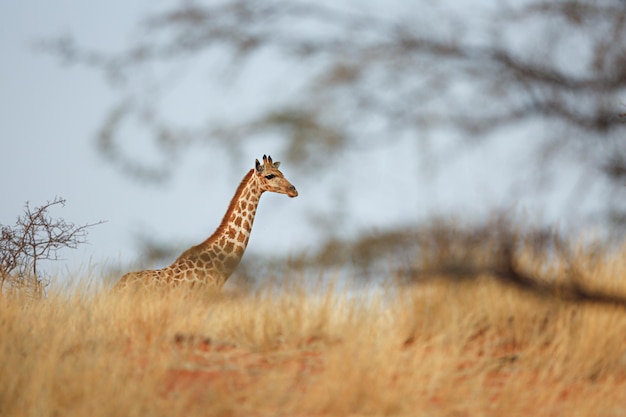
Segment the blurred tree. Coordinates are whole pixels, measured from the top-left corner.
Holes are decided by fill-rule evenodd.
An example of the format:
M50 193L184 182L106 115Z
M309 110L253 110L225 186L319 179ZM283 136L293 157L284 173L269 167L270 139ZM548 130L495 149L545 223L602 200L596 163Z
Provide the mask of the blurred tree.
M121 99L105 120L97 142L106 158L133 177L163 181L173 172L184 152L196 146L218 143L236 155L244 142L272 134L284 142L284 159L295 161L302 167L328 162L352 149L384 146L400 138L412 137L426 152L435 132L444 132L458 142L484 146L490 142L511 140L511 132L521 132L536 152L540 170L572 157L590 169L577 180L581 194L591 181L606 180L614 188L605 205L608 219L626 225L626 135L624 120L626 89L626 2L619 0L531 0L519 2L436 2L420 1L391 3L333 2L257 0L209 1L184 1L146 18L141 27L146 32L127 50L115 54L92 51L67 36L47 45L69 62L89 65L105 71L111 84L119 88ZM237 120L210 120L210 127L192 127L167 119L161 107L162 100L152 99L156 88L165 88L175 66L189 66L194 60L210 66L216 63L205 58L213 53L219 61L230 60L231 80L248 70L258 71L260 58L271 68L254 74L259 84L271 69L289 68L295 88L268 98L252 111L237 111ZM125 124L133 120L147 131L160 159L144 163L129 149L130 139L124 135ZM165 68L149 88L145 89L145 74L160 73L154 68Z

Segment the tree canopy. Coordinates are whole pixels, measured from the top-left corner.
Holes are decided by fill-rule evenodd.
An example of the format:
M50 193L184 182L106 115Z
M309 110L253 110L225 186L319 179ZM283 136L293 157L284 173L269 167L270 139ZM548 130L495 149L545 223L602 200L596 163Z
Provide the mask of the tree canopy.
M103 155L130 177L153 181L166 180L189 150L199 146L218 145L235 156L247 142L269 137L281 142L285 158L305 167L325 163L354 149L386 146L400 139L410 138L427 153L429 145L444 136L456 143L483 147L498 141L526 141L536 154L538 170L574 159L589 168L577 181L582 193L591 180L610 183L613 191L605 200L603 213L610 222L625 225L626 157L626 2L615 0L531 0L520 2L435 2L419 1L391 3L332 2L257 0L212 1L181 1L149 16L140 25L142 33L127 49L111 53L94 50L70 37L58 38L47 47L69 62L101 69L119 93L119 101L104 119L96 142ZM193 64L211 69L217 65L224 71L216 82L241 80L252 72L258 84L278 70L285 77L285 90L259 100L254 107L233 110L237 117L208 117L204 123L192 125L168 117L163 102L177 70ZM128 149L134 139L125 130L131 121L145 131L157 154L153 160L141 160ZM145 74L151 73L151 83L145 83ZM210 86L196 86L206 93Z

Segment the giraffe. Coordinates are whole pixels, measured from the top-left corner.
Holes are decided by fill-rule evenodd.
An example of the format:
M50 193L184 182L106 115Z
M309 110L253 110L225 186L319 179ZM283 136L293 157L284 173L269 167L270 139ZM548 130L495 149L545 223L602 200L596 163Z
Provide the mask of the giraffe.
M126 273L114 288L137 287L156 288L186 284L192 286L205 285L219 290L239 264L247 246L260 198L265 191L285 194L292 198L298 196L296 188L287 180L279 169L280 162L273 162L271 156L263 156L263 165L256 159L254 168L247 173L239 185L220 224L212 235L203 242L184 251L171 265L159 270L148 270Z

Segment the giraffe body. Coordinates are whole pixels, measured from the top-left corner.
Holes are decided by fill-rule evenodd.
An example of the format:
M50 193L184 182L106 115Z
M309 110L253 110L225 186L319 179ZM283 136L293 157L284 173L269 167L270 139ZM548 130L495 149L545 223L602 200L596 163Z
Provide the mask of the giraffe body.
M148 270L126 273L115 288L136 286L149 288L185 284L190 286L203 285L220 289L239 264L248 243L256 212L262 193L267 191L285 194L295 198L298 194L295 188L278 169L280 162L272 162L271 158L264 155L262 165L256 159L255 168L249 171L240 183L220 224L214 233L205 241L186 250L170 266L157 270Z

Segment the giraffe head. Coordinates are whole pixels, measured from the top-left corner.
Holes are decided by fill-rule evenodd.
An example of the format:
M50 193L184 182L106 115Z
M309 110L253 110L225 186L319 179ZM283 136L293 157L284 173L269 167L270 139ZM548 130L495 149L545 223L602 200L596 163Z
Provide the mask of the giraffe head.
M261 164L257 158L255 165L255 173L260 183L261 190L279 193L288 195L290 197L295 197L299 195L295 187L287 180L279 169L280 162L273 162L270 156L263 155L263 164Z

